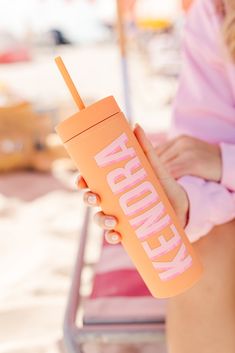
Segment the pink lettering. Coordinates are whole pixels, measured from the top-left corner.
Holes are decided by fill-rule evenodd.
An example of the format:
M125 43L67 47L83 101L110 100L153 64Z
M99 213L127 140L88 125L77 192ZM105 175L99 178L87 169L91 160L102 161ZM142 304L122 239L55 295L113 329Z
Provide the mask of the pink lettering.
M170 222L170 218L167 214L162 218L161 218L165 212L164 204L161 202L155 206L149 210L148 210L144 213L131 220L130 219L130 224L135 228L139 227L140 228L136 229L136 233L139 239L144 240L149 237L155 233L160 231L164 229Z
M96 155L95 158L96 162L99 167L105 167L111 164L116 163L120 161L128 159L136 155L134 148L125 146L128 140L128 136L124 133L120 136L109 145Z
M170 262L153 262L153 265L156 270L160 271L159 276L162 281L167 281L172 279L176 277L184 272L190 267L192 266L192 257L188 254L187 256L187 251L186 247L182 242L182 244L177 254L174 259Z
M158 247L153 249L151 248L150 247L147 241L143 241L142 245L145 251L151 260L155 260L159 257L167 253L175 248L180 245L181 241L181 238L175 226L171 224L170 228L172 231L172 232L174 235L171 239L167 241L164 237L165 236L159 236L159 243L162 245Z
M155 189L151 183L147 181L146 181L136 187L128 192L121 196L119 201L122 209L125 214L129 216L139 212L157 201L158 197L158 195ZM140 199L141 200L135 202L135 200L142 196L144 197Z
M122 210L127 217L130 225L134 231L151 263L161 281L168 281L173 279L180 275L192 266L192 258L183 242L181 237L172 221L170 216L166 211L164 204L159 199L158 193L150 181L147 180L147 174L135 152L134 148L127 145L129 141L127 135L123 133L95 156L95 161L99 167L106 167L116 163L117 165L110 172L110 167L107 173L107 182L111 190L115 194L122 194L119 198L119 203ZM149 238L154 236L155 247L152 242L152 248ZM169 253L167 257L159 258ZM174 254L169 254L172 250Z
M135 157L130 161L126 164L124 168L118 168L110 172L107 176L107 180L109 185L111 189L114 193L119 193L124 191L129 188L130 188L145 178L147 174L143 168L137 170L141 165L138 157Z

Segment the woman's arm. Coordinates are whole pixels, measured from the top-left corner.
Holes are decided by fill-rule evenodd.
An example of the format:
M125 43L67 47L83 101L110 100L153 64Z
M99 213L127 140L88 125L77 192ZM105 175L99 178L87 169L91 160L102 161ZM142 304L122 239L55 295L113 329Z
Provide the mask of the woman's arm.
M192 177L184 177L179 179L177 183L164 167L150 143L146 138L141 128L137 127L134 131L137 138L162 185L182 225L186 227L186 233L192 242L198 240L201 236L205 235L216 225L222 224L227 222L235 217L235 193L231 193L223 186L214 182L207 182L200 178ZM102 227L107 230L106 239L112 243L117 243L120 239L120 235L114 231L117 221L114 217L106 215L102 212L98 212L95 217L95 221ZM99 196L89 191L84 194L84 201L91 206L99 206ZM79 189L86 189L87 186L83 178L78 178L78 185Z
M211 144L193 137L182 135L181 136L166 142L155 149L160 159L172 176L176 179L188 175L199 177L209 181L221 182L223 172L222 153L219 144Z
M214 131L212 128L213 121L216 124L215 116L225 113L230 116L234 116L234 110L231 102L231 111L228 110L230 105L218 99L230 100L230 91L225 82L223 86L221 83L225 78L220 72L221 64L212 50L213 45L209 43L203 45L204 35L198 37L193 41L197 28L190 31L186 46L186 53L185 57L186 67L183 71L180 87L175 106L173 135L188 134L212 142L221 132L218 128ZM202 179L193 177L183 177L177 182L169 175L165 177L167 172L148 142L141 133L135 131L136 136L144 150L148 151L148 157L158 177L160 177L163 172L164 176L161 181L171 203L181 221L182 225L185 223L188 211L188 198L189 200L189 218L186 228L186 232L191 240L194 241L206 234L217 224L222 224L227 222L235 217L235 193L230 192L223 185L213 182L207 182ZM111 229L115 229L116 221L114 217L105 215L101 212L95 217L98 224L109 231L111 241L116 242L120 236ZM200 9L206 4L210 3L210 0L199 0L197 6L192 14L195 26L202 27L202 32L208 30L202 26L203 22L204 10ZM99 205L99 196L89 192L85 193L85 201L94 206ZM87 187L83 179L79 179L79 187L83 189ZM210 28L210 38L216 35L215 31L207 24ZM212 7L208 7L206 15L211 16ZM207 72L208 67L211 71L216 68L215 75ZM227 109L222 109L225 105ZM197 122L197 117L201 117ZM212 57L208 57L209 53Z
M183 135L188 135L213 144L218 144L224 139L220 137L225 135L228 141L235 141L233 130L235 113L234 104L234 98L225 63L226 57L223 53L222 37L220 35L220 26L219 19L215 12L213 0L198 0L190 12L186 28L183 50L183 64L179 87L174 106L173 125L171 132L172 137ZM194 241L206 234L216 225L225 223L235 218L235 193L229 191L234 185L234 147L227 143L221 144L222 170L221 183L207 181L193 176L183 177L179 181L186 191L189 199L189 220L186 228L186 232L191 240ZM191 158L191 164L195 163ZM231 129L227 127L231 124Z
M163 144L162 144L155 149L160 159L167 169L175 179L188 175L199 177L209 181L219 182L230 190L235 192L235 144L222 143L218 144L213 144L188 136L182 135Z

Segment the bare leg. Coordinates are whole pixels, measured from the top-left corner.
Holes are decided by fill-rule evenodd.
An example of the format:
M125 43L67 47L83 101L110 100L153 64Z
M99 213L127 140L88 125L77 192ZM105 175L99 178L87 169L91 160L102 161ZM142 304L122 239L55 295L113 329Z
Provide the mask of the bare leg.
M168 347L170 353L235 353L235 220L222 226L217 227L208 235L200 240L194 245L196 250L204 265L204 273L203 277L197 285L187 292L169 300L168 306L167 321Z

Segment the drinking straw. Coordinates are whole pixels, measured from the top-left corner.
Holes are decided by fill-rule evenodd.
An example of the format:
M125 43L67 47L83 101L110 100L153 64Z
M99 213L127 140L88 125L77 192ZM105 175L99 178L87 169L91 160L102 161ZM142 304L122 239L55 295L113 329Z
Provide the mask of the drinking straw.
M71 77L68 72L61 57L59 56L55 58L55 61L60 72L71 94L79 110L81 110L85 109L85 105L78 92Z
M126 44L125 25L123 15L122 4L120 3L124 0L118 0L116 1L117 13L117 28L119 40L119 46L121 58L122 77L123 87L124 96L125 108L125 112L127 117L130 122L132 122L131 96L130 93L129 74L127 56Z

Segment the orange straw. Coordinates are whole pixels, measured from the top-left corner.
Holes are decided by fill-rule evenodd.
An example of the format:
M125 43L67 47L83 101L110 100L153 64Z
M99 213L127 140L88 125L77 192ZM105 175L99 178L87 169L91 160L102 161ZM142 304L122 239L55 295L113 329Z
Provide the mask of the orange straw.
M122 5L122 0L117 0L116 4L117 8L117 27L119 39L119 44L122 58L126 56L126 40L124 28L124 22Z
M61 57L60 56L55 58L55 61L60 72L71 94L79 110L81 110L85 109L85 107L84 103L81 98L65 66Z

